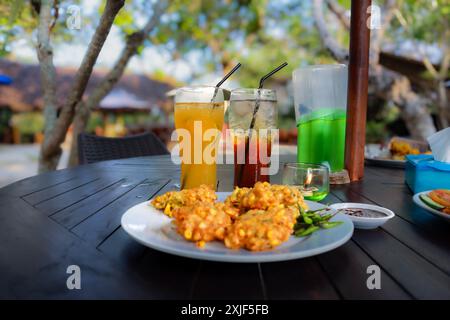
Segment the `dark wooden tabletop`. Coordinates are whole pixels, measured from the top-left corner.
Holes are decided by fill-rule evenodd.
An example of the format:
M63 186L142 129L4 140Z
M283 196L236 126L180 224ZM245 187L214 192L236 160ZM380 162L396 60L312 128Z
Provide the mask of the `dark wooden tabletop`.
M40 175L17 182L0 190L0 298L143 298L166 299L412 299L450 299L450 224L413 204L411 191L404 185L403 170L366 167L364 180L347 185L333 187L324 203L345 202L373 203L394 210L396 217L377 230L356 230L351 240L338 249L314 257L284 262L257 264L236 264L201 261L173 256L144 247L130 238L120 227L120 216L131 206L172 189L179 180L179 167L172 164L168 156L159 156L108 161ZM78 265L81 270L81 290L69 290L65 284L69 276L66 272L68 265ZM220 191L232 191L232 166L220 165L218 171ZM367 289L367 267L377 264L381 271L381 289Z

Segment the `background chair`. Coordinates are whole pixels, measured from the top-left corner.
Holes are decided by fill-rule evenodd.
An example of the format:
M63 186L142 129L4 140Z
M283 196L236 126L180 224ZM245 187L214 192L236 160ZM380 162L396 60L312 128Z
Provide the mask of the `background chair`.
M78 137L78 150L79 164L87 164L101 161L141 156L164 155L169 154L169 152L164 144L152 132L120 138L110 138L81 133Z

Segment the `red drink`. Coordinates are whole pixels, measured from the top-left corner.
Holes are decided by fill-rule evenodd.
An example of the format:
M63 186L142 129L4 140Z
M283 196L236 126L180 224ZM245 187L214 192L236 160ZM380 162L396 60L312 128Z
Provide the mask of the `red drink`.
M228 117L229 126L232 131L234 154L235 171L234 176L234 186L243 187L253 187L256 182L269 182L271 148L272 136L276 132L277 116L276 96L275 91L266 89L235 89L231 93Z
M261 169L263 168L267 168L271 165L269 161L271 154L271 143L270 138L265 137L263 138L252 138L247 147L247 152L245 152L246 144L248 141L248 136L240 137L234 136L234 186L243 187L253 187L256 182L270 182L270 176L266 174L262 174Z

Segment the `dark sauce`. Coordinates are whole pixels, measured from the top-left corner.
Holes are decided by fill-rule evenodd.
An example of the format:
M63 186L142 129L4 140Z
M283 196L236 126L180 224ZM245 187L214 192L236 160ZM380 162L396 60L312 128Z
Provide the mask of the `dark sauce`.
M357 217L374 218L379 218L386 217L386 214L383 213L379 211L369 209L357 208L345 208L345 213L348 215Z

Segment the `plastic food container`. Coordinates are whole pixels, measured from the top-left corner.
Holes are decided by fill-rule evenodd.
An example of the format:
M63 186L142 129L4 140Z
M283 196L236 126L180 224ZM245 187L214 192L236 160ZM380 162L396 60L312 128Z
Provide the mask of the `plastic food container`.
M428 190L441 189L450 189L450 164L438 161L435 161L432 155L406 155L405 182L412 191L416 193Z

